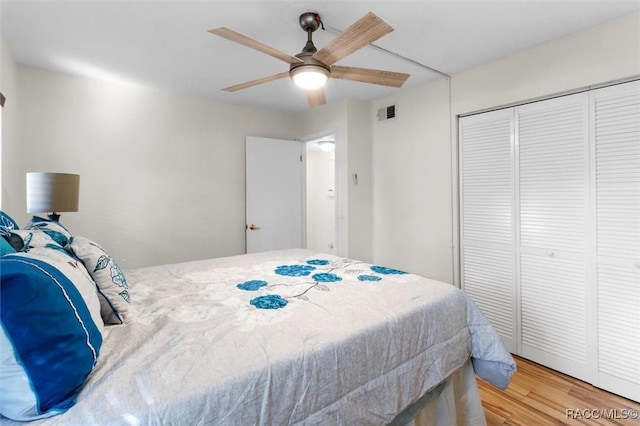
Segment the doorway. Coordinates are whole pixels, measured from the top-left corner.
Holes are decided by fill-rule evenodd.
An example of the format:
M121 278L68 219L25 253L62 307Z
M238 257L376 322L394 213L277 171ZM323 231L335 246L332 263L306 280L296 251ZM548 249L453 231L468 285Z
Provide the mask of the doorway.
M306 248L330 254L337 254L336 231L336 202L335 133L319 135L305 142L305 152L306 163L305 172L305 210L306 214L305 225L305 234Z

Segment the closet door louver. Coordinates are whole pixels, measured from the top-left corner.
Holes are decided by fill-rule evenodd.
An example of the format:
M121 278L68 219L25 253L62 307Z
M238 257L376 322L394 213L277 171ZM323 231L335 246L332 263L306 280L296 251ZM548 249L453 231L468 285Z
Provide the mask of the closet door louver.
M513 256L514 239L513 226L513 112L508 109L484 114L461 118L459 128L460 140L461 234L461 276L463 289L479 307L500 335L507 348L512 352L516 351L515 280L515 260Z
M516 128L519 234L521 311L521 355L584 380L592 380L587 357L588 336L587 297L587 266L589 193L588 96L584 93L531 104L516 108Z
M640 81L597 90L591 93L592 108L594 116L592 128L595 158L593 164L595 171L594 178L595 218L597 266L598 351L598 386L640 401Z

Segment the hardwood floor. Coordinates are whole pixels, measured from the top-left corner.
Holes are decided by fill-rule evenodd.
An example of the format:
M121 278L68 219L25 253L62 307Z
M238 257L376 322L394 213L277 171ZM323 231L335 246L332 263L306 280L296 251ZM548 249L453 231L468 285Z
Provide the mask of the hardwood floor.
M518 369L506 391L501 391L478 379L479 387L488 425L520 425L524 426L567 425L640 425L640 404L594 387L586 383L515 356Z

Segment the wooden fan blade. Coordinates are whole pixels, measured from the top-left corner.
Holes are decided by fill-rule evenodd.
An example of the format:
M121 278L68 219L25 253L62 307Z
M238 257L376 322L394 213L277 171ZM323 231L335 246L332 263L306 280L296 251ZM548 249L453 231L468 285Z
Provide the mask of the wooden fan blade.
M240 90L258 85L264 83L290 76L288 70L287 72L283 72L272 75L232 86L226 88L220 89L228 92L234 92Z
M394 30L391 26L371 12L370 12L350 26L341 34L320 50L313 55L313 58L327 65L331 65L341 59Z
M313 107L321 105L326 104L326 100L325 93L323 88L318 88L320 89L308 90L306 92L309 107Z
M354 67L336 66L331 66L330 71L331 78L335 78L362 82L400 88L410 75L409 74L380 70Z
M207 31L211 33L243 45L281 60L289 64L302 63L302 60L294 56L290 55L256 40L250 38L225 27L221 27Z

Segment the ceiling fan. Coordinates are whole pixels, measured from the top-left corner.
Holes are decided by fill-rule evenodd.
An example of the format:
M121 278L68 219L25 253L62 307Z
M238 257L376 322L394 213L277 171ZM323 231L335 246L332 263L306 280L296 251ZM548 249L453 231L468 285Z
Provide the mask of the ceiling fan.
M329 77L394 87L401 87L410 74L373 69L333 65L334 63L392 31L392 27L370 11L349 27L322 49L317 50L312 41L313 32L323 25L320 16L313 12L302 13L299 19L300 26L307 34L307 43L299 54L292 56L277 49L224 27L216 28L208 31L211 33L277 58L289 64L289 71L283 72L224 88L224 91L233 92L290 76L295 83L306 91L309 106L313 107L327 103L323 87Z

